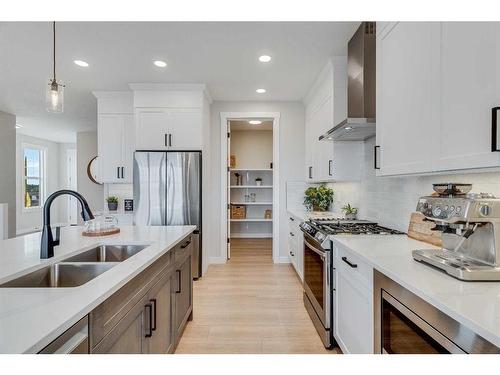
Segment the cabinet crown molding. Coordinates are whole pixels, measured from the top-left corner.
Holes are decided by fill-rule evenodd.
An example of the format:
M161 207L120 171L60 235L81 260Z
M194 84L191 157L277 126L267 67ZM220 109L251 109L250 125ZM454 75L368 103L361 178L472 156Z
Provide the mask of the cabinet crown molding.
M210 105L213 101L211 94L206 84L190 84L152 83L130 83L129 86L131 90L136 91L199 91L203 92Z

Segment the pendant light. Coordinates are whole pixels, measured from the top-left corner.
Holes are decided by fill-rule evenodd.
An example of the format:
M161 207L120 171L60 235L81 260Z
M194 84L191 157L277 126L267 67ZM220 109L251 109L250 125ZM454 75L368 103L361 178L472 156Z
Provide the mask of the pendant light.
M49 81L48 85L46 89L46 108L48 112L57 113L62 113L64 108L64 86L61 82L57 82L56 77L56 43L55 26L55 22L53 22L53 73L53 77Z

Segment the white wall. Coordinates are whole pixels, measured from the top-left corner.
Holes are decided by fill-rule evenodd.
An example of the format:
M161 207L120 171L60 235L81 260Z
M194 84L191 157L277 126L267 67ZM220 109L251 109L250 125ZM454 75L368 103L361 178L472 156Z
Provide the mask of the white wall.
M94 183L87 177L87 166L91 159L97 155L97 132L79 132L77 135L77 191L85 197L92 211L103 211L103 197L104 191L103 186Z
M236 168L250 168L262 169L269 168L273 158L273 135L272 131L261 131L257 130L253 131L245 131L231 130L231 155L235 155L236 159Z
M16 234L16 169L16 129L15 131L16 117L14 115L0 111L0 198L0 203L4 203L8 204L8 236L13 238Z
M303 180L304 162L305 158L304 151L304 108L302 102L238 102L214 101L211 108L211 133L212 165L210 179L211 188L210 192L211 198L209 203L211 243L213 243L213 247L209 249L211 262L220 261L224 258L225 250L225 244L220 244L220 225L225 222L224 218L220 217L221 195L221 167L220 112L280 112L280 132L279 157L280 181L275 182L275 188L279 189L280 201L280 243L279 256L281 261L288 261L287 241L288 229L288 224L286 212L286 180Z

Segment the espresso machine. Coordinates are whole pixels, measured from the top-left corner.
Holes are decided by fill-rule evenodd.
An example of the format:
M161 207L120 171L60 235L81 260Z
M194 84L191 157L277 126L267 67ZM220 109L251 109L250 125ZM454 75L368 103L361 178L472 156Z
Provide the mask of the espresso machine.
M434 249L414 250L412 254L415 260L428 264L444 271L457 279L471 281L500 281L500 199L484 193L476 194L469 193L472 188L471 184L446 183L448 184L433 184L437 195L421 197L418 202L417 210L425 216L425 220L429 220L435 222L434 230L442 231L442 248L438 250Z

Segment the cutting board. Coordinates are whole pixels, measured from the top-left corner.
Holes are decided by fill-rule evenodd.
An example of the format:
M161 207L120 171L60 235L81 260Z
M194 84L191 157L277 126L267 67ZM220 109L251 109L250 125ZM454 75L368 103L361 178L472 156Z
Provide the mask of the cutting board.
M411 214L411 216L408 231L408 236L414 239L428 243L437 246L442 247L441 231L432 231L431 228L435 227L435 223L431 221L424 221L424 217L420 212L415 212Z

